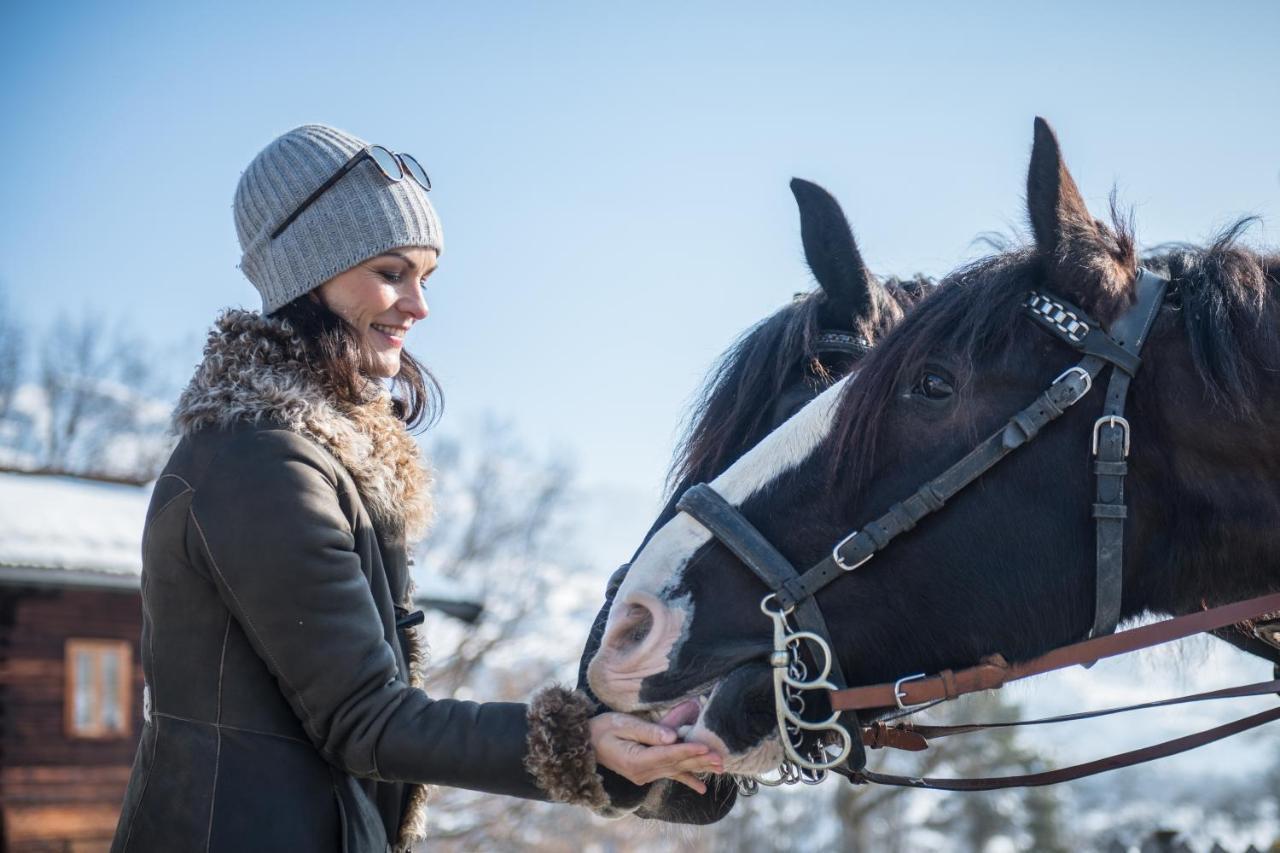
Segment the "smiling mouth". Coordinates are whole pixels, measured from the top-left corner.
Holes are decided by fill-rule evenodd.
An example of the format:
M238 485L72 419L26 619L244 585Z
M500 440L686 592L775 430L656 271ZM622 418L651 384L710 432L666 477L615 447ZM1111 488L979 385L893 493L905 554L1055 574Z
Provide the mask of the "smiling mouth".
M397 346L403 344L404 337L407 333L408 327L398 327L381 324L370 324L370 328L378 332Z

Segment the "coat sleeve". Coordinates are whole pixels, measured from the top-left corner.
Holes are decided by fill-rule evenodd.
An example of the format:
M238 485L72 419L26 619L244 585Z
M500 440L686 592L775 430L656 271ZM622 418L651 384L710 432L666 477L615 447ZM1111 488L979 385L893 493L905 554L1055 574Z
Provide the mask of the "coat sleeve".
M531 707L517 703L481 703L433 698L397 678L397 660L387 640L340 496L336 463L306 438L281 430L247 430L232 438L213 461L193 496L188 523L192 548L314 743L326 760L353 775L384 780L439 784L528 798L565 799L564 790L548 792L525 763L531 746L546 732L530 730ZM554 736L557 751L570 751L568 772L583 776L582 785L594 792L595 766L583 715L562 707L563 724Z

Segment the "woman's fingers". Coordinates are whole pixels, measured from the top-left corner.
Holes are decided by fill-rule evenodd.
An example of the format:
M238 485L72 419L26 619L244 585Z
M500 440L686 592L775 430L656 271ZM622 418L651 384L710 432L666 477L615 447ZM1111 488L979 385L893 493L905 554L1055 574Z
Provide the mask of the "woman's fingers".
M723 763L720 757L704 744L696 743L681 743L668 746L644 747L634 744L630 751L635 770L647 777L646 781L671 776L680 773L723 773Z
M694 774L723 773L723 759L705 744L693 742L683 743L675 742L675 733L668 728L622 714L606 713L590 720L591 738L598 761L636 784L646 784L661 778L671 778L702 794L707 786Z
M672 729L625 714L617 713L607 714L610 718L610 723L613 734L623 739L652 746L676 743L677 733Z
M688 773L682 773L671 778L671 779L690 788L699 794L704 795L707 790L706 784L695 775Z
M676 770L685 772L702 773L723 773L723 761L719 755L713 751L709 751L704 755L694 756L681 761L675 766Z

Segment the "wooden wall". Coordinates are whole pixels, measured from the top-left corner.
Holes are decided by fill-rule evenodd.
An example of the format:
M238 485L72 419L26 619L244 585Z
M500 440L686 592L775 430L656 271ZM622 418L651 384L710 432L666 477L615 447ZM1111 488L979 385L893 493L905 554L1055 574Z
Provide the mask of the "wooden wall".
M142 723L141 693L143 681L139 651L141 607L137 591L0 587L0 806L3 816L0 850L12 853L42 851L105 851L112 837ZM65 641L70 638L127 639L133 658L129 702L132 719L127 736L98 739L71 738L65 733Z

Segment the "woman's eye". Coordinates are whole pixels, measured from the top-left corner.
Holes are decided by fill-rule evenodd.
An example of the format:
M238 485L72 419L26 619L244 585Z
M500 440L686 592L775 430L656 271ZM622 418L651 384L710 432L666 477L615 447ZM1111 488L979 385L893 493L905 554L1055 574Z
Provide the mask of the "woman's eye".
M954 391L951 381L945 377L933 372L925 372L918 380L913 391L918 394L927 398L937 400L944 399L952 395Z
M401 279L401 274L397 272L380 271L379 274L388 282L394 284L399 283Z

